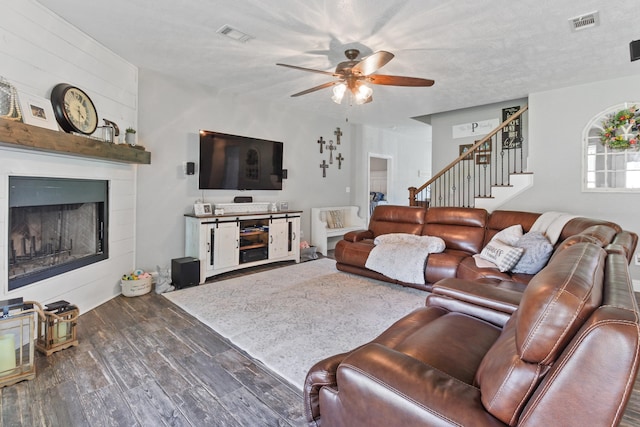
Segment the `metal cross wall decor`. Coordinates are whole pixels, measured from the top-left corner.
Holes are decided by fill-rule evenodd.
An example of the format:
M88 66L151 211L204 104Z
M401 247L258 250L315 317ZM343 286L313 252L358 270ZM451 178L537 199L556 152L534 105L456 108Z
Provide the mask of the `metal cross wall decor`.
M323 169L322 174L323 172L323 178L326 178L326 170L329 166L324 159L320 165L320 169L321 168Z
M317 142L319 145L320 143L320 152L322 155L323 151L323 145L326 144L326 141L324 141L322 135Z
M341 165L343 160L345 160L345 159L340 152L336 158L336 159L338 162L338 169L341 169Z
M341 137L343 134L338 126L336 129L336 131L334 131L334 135L336 135L336 145L340 145L341 143Z
M333 141L331 139L327 148L328 149L330 154L329 159L329 163L332 164L333 164L333 151L337 149L337 147L333 145Z

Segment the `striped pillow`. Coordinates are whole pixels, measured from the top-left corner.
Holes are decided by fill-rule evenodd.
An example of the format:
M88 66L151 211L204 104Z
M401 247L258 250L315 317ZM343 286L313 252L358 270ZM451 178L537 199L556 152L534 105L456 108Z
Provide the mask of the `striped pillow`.
M524 253L524 249L510 246L496 239L493 239L484 247L480 254L483 259L493 262L501 272L509 271L516 265Z

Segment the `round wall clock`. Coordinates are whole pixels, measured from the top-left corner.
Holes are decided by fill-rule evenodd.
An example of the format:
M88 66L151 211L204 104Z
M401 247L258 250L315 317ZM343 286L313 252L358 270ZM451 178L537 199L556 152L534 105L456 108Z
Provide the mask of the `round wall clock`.
M74 86L64 83L60 83L54 87L51 93L51 101L56 119L62 129L67 132L77 132L88 135L93 133L97 129L98 117L96 109L93 103L87 94L82 90Z

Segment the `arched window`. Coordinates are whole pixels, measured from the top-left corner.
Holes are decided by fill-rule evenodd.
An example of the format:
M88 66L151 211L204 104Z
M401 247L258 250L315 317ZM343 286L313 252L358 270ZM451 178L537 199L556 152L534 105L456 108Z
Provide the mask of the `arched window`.
M602 192L606 191L615 192L640 191L640 155L638 135L638 125L634 120L640 120L640 111L636 111L636 107L640 108L640 102L628 102L610 107L597 115L588 123L583 132L583 191L589 191ZM608 135L603 142L603 133ZM631 118L626 118L630 112ZM605 128L609 130L608 134Z

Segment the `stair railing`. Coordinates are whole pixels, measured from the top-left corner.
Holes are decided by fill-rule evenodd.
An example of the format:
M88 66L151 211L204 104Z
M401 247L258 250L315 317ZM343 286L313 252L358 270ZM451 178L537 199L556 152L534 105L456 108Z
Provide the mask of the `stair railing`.
M513 124L529 107L525 105L517 112L509 117L491 132L476 142L468 149L420 187L412 187L408 188L410 206L445 206L474 207L476 198L492 198L491 188L497 186L510 186L510 174L526 173L523 144L522 138L513 137ZM507 132L506 137L499 140L498 135L502 136L503 129Z

